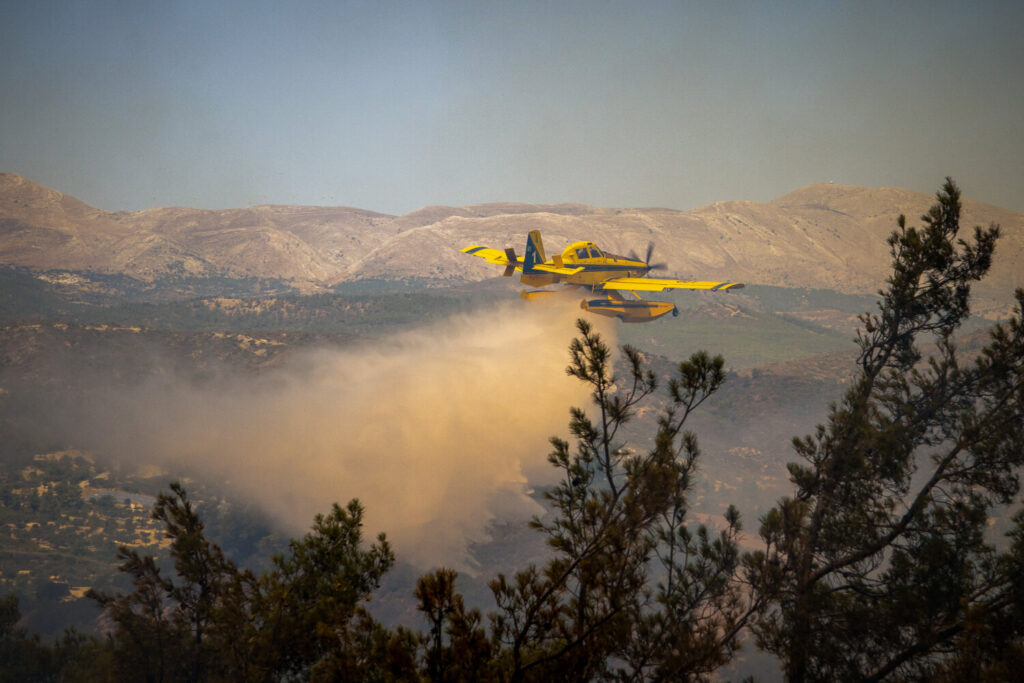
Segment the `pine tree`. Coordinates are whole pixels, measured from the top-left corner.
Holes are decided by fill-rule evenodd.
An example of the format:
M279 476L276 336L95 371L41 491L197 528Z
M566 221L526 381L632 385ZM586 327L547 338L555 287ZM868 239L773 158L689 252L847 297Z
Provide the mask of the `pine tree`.
M553 514L532 524L546 536L555 556L543 567L532 566L510 578L500 574L491 585L499 609L492 617L492 633L502 669L510 680L587 680L607 677L688 679L716 669L731 655L739 628L749 612L734 580L739 557L735 541L740 526L737 512L730 510L727 530L714 540L703 526L692 536L685 526L685 499L699 455L695 435L682 429L691 412L717 390L724 380L723 360L700 352L682 364L670 385L671 406L661 418L654 448L639 454L626 448L619 430L633 417L635 407L656 390L657 380L635 348L623 347L628 374L621 382L613 373L610 349L584 320L577 323L581 336L571 343L568 374L590 385L594 418L578 407L571 411L570 430L576 445L554 437L550 463L560 471L561 481L546 494ZM658 572L666 577L659 586L654 585Z
M1024 459L1024 292L1018 290L1016 315L991 331L987 345L972 358L959 351L953 339L969 313L971 285L988 272L1000 228L976 228L970 242L958 238L961 207L958 187L948 178L920 228L907 227L904 216L889 240L894 270L880 296L879 313L862 316L858 369L851 386L814 435L793 440L802 463L788 466L796 495L783 499L762 520L761 533L767 551L746 557L751 583L766 588L768 600L755 629L760 645L781 658L788 680L879 680L892 675L924 679L946 668L967 645L967 633L1002 620L1021 605L1020 581L1008 568L1020 565L1020 546L1001 555L986 536L987 521L997 506L1011 504L1019 489L1018 470Z
M384 636L362 608L396 559L383 533L368 549L363 547L363 508L356 499L343 508L335 503L330 514L316 516L312 531L301 539L290 541L288 554L274 557L274 568L261 576L253 610L258 619L257 649L267 653L264 665L276 678L312 674L314 678L329 680L346 662L349 672L345 680L358 680L370 677L359 673L356 663L364 660L361 653L351 651L355 643L377 643Z
M228 624L250 623L248 615L228 618L230 607L245 610L246 601L231 600L231 594L253 580L251 574L239 571L204 534L204 525L180 483L171 483L171 494L159 494L152 517L165 525L176 577L165 576L153 556L143 556L128 547L119 548L120 570L132 577L135 590L127 594L107 594L90 590L89 596L105 608L116 625L113 639L119 678L151 681L182 680L188 681L217 680L234 672L233 661L225 656L228 643L246 642Z
M166 576L154 558L121 547L121 571L131 575L135 589L126 594L89 593L105 608L117 627L112 636L116 680L189 681L278 680L296 678L316 680L399 680L414 669L415 640L405 630L392 634L371 619L362 607L395 560L383 533L368 549L362 546L362 507L355 499L344 509L335 504L330 514L317 516L311 532L290 544L288 553L274 558L274 568L257 576L226 559L220 548L205 537L203 523L181 484L173 483L170 494L160 494L152 516L165 524L175 574Z
M449 569L439 569L418 579L414 594L418 601L418 609L425 615L430 628L428 633L423 635L419 639L424 652L424 667L427 679L431 681L481 681L500 680L493 665L491 644L484 628L479 610L466 610L462 596L455 592L456 571Z

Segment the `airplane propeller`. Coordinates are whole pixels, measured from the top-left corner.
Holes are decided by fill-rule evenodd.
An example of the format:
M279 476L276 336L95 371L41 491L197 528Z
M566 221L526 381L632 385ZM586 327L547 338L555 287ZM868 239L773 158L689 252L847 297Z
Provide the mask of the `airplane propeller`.
M665 270L667 267L667 263L662 262L656 263L651 263L651 259L654 249L654 242L649 242L646 249L646 253L643 260L648 270L648 271L655 270ZM640 260L639 256L632 249L629 255L632 260Z

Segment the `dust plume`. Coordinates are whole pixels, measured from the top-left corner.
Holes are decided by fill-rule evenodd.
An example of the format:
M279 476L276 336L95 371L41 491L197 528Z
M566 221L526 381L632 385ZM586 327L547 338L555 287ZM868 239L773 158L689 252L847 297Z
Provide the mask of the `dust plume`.
M440 324L403 333L368 347L312 350L294 355L284 366L260 375L221 377L200 387L165 376L101 402L104 412L88 418L100 428L99 447L122 458L159 464L174 472L184 468L212 481L225 482L233 493L251 499L297 535L308 529L315 515L357 496L366 508L368 537L385 530L401 558L421 566L444 564L472 570L468 544L485 540L491 519L530 516L541 509L528 495L531 485L553 477L546 459L551 434L566 434L569 406L587 404L586 388L564 373L578 309L563 302L542 306L511 305L472 316L456 316ZM600 327L605 340L614 342L614 325Z

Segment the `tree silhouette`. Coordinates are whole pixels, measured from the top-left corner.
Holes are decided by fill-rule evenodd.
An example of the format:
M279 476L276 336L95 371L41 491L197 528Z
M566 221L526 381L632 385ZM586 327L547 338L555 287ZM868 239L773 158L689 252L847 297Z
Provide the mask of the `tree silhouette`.
M680 365L669 386L670 405L660 419L654 447L646 453L635 453L621 441L620 430L633 416L635 407L656 390L657 380L635 348L623 347L628 374L622 382L613 374L610 349L583 319L577 322L580 336L571 344L568 374L590 385L594 418L578 407L571 411L570 431L576 444L553 437L549 462L561 472L560 482L546 494L553 514L532 523L546 537L555 555L544 567L532 566L510 578L500 574L491 584L499 610L492 617L492 633L509 680L585 680L605 677L686 679L713 670L729 658L740 626L750 611L734 578L739 556L735 541L739 528L738 513L730 509L727 529L714 539L702 525L693 536L685 527L685 498L699 454L695 435L682 429L691 412L717 390L724 380L723 359L699 353ZM664 582L654 586L654 574L665 575Z
M948 178L920 228L907 227L903 216L889 240L894 266L875 314L861 316L859 370L849 390L814 435L793 440L803 462L788 465L796 491L762 518L761 534L767 551L746 557L752 583L769 588L770 599L755 628L761 646L781 657L788 680L878 680L894 674L926 679L948 666L953 653L967 653L968 635L994 620L1002 623L1021 604L1020 581L1008 569L1021 563L1020 518L1017 525L1018 542L1002 556L985 537L986 521L995 506L1009 504L1019 490L1018 469L1024 459L1024 331L1021 320L1024 292L1017 290L1017 312L1007 324L995 326L981 352L970 358L959 352L952 338L968 315L971 285L987 273L1000 228L975 228L972 241L959 240L960 192ZM1020 634L1020 620L1008 635Z
M333 677L326 672L347 671L353 681L378 664L354 651L357 644L372 653L374 648L412 650L414 645L381 629L361 608L395 559L383 535L367 549L362 548L362 508L355 499L344 509L335 504L330 514L317 516L311 533L290 543L288 554L275 557L273 568L258 577L227 560L218 546L205 539L204 526L181 484L173 483L170 494L160 494L152 516L165 524L176 576L166 578L154 558L141 556L132 549L120 548L121 570L132 576L135 590L127 594L90 593L108 612L116 626L112 638L119 680L279 680L294 677Z

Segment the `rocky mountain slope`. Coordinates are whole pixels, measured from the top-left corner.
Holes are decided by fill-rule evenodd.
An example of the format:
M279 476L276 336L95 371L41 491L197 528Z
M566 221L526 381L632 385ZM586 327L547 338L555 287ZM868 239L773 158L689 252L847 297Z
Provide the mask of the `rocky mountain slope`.
M175 275L280 278L307 292L344 282L368 278L390 279L423 278L445 281L476 280L497 276L497 269L458 251L465 245L513 246L521 252L527 230L541 229L548 252L558 251L568 242L587 238L616 253L642 252L648 242L656 244L656 260L667 261L669 276L735 280L759 284L824 288L847 292L875 292L886 274L889 260L885 239L903 212L913 226L935 198L907 190L812 184L768 203L722 202L685 211L655 208L613 209L570 204L544 205L501 203L460 207L430 206L399 217L345 207L263 206L229 210L158 208L135 212L107 212L11 173L0 174L0 263L38 269L121 273L149 281ZM1004 231L992 273L977 293L984 299L1006 301L1014 287L1024 286L1024 214L966 200L965 225L999 223Z

